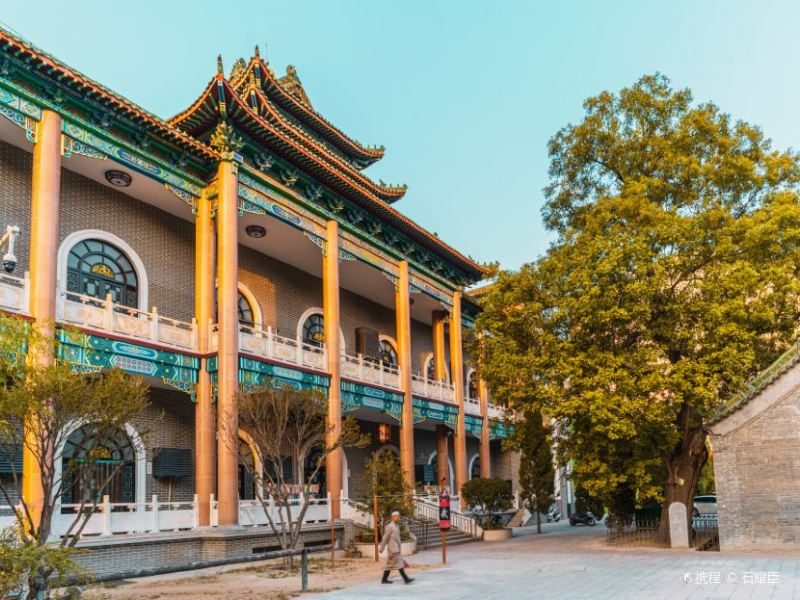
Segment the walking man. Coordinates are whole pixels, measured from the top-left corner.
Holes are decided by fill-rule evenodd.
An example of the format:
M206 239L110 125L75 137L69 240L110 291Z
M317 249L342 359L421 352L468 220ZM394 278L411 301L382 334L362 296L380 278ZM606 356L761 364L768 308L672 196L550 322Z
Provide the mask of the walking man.
M402 557L401 550L401 538L399 522L400 518L400 512L394 511L391 515L391 522L386 525L382 541L380 547L380 552L387 548L387 560L383 576L382 583L387 584L393 583L389 578L391 570L398 569L406 585L410 583L415 579L409 577L405 572L406 563Z

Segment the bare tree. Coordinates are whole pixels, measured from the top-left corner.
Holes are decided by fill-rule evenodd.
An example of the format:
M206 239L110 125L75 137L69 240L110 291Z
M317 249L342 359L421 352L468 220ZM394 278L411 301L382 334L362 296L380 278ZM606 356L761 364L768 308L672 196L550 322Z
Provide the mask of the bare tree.
M117 368L95 373L78 371L65 360L44 361L31 359L43 355L58 356L54 338L39 333L26 322L0 315L0 461L10 465L11 479L0 478L0 501L16 508L15 544L1 549L10 552L14 548L25 550L28 562L25 571L27 598L32 599L52 585L59 585L72 568L66 550L74 547L112 480L122 466L121 462L105 470L100 478L93 466L108 457L109 448L134 443L123 434L126 423L141 414L147 404L147 387L141 378L128 375ZM64 534L53 539L53 519L60 506L67 482L77 482L84 492L75 502L74 518ZM40 486L41 494L40 502L35 499L39 494L22 495L22 467L18 456L24 451L30 457L24 468L32 469L34 485ZM71 441L71 455L61 460L70 435L77 427L81 427L81 435ZM31 562L30 556L39 557Z
M255 495L263 509L268 523L284 550L295 548L299 539L305 516L314 492L313 484L330 454L348 447L365 447L369 442L369 436L361 433L357 421L351 417L344 418L338 439L326 442L330 429L326 422L327 412L327 399L317 390L300 390L271 381L266 384L242 395L239 400L239 425L249 438L248 444L238 444L241 462L252 477L257 491ZM318 448L315 462L303 473L298 473L296 478L284 470L284 461L297 459L312 448ZM249 444L257 454L257 460L251 460Z

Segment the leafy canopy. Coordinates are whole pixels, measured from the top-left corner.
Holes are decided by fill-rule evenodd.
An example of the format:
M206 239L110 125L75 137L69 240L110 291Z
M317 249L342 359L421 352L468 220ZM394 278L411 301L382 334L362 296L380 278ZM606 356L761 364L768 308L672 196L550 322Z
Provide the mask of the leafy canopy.
M647 76L617 93L605 92L586 101L583 121L560 130L550 141L550 182L545 191L544 220L558 236L545 256L515 272L499 272L496 286L485 296L476 328L490 332L476 348L481 372L498 399L518 408L531 407L557 419L560 459L575 458L575 475L592 495L644 499L680 493L683 502L690 497L706 455L704 420L750 377L769 364L795 335L800 306L800 207L797 190L800 167L796 153L776 151L758 127L731 118L711 103L695 104L689 90L673 90L665 76Z

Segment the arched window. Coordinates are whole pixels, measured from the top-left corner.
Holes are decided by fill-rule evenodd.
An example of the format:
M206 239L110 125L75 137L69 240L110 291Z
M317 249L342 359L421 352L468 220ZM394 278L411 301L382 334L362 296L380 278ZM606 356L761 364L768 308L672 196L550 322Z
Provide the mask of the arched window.
M397 352L392 344L387 340L380 340L379 345L381 363L392 366L397 366L398 362Z
M69 252L67 263L67 291L103 299L110 293L113 302L138 309L138 280L136 272L131 262L125 254L115 246L105 241L94 239L88 239L77 243Z
M238 293L238 315L239 323L248 327L253 327L255 324L254 310L249 301L240 290Z
M325 343L324 324L323 316L320 314L311 314L306 320L303 325L302 332L302 339L304 343L314 346L320 347Z
M315 447L305 459L303 484L310 484L310 492L318 497L324 497L326 494L326 467L323 456L323 450L319 447ZM321 459L323 461L315 475L314 473Z
M426 365L425 370L426 378L430 381L436 381L435 370L435 366L433 354L430 354L426 361Z
M73 432L67 439L62 457L63 491L62 500L65 504L100 501L104 495L109 495L111 503L130 503L135 501L136 477L136 459L133 445L126 434L122 430L99 441L92 425L84 425Z
M478 382L478 378L476 373L474 370L470 372L468 380L468 395L470 399L476 399L479 397Z
M471 464L470 479L476 479L481 477L480 462L480 457L476 455L473 459Z

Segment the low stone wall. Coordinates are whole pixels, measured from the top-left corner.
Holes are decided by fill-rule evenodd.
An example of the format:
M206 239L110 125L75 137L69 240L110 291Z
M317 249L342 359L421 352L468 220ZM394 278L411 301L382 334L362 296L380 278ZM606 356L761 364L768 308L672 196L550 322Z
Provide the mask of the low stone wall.
M78 546L82 551L78 557L79 564L93 572L98 580L110 580L134 576L137 571L145 572L152 569L185 570L195 563L235 559L246 559L258 554L280 549L279 539L266 527L248 528L237 527L233 528L218 528L168 534L148 534L84 540ZM315 525L303 527L300 546L311 547L330 543L330 527ZM337 546L342 547L345 526L337 523L334 529Z

